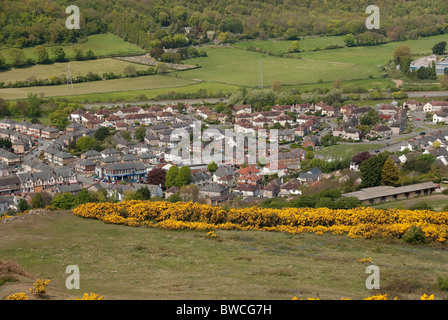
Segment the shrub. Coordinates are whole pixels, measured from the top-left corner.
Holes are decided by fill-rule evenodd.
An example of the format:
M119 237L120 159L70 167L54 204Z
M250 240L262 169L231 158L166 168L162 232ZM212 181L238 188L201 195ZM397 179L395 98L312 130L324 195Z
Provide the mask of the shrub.
M421 201L409 207L409 210L425 210L434 211L434 208L428 204L428 203L424 201Z
M421 227L419 226L411 226L405 234L404 233L403 239L406 243L411 244L422 244L426 243L426 238L424 233Z
M438 287L442 290L448 291L448 278L446 278L438 277L437 280Z

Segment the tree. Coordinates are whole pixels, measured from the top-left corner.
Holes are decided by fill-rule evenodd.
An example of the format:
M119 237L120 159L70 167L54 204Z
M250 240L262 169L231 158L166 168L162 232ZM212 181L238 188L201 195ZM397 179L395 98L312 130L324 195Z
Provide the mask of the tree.
M165 181L165 186L167 189L173 186L175 186L175 180L177 175L179 171L179 168L176 166L171 166L168 170L166 174Z
M343 40L346 46L349 47L355 47L356 45L356 39L354 35L352 34L348 34L344 36Z
M27 97L27 107L26 114L31 117L39 117L41 114L40 106L41 102L37 94L29 93Z
M34 54L36 55L36 62L39 64L47 64L51 62L47 49L44 46L40 45L38 46L36 46L34 50Z
M432 49L432 53L438 55L444 55L445 53L447 43L444 41L442 41L434 45Z
M73 208L75 200L75 197L70 193L58 193L54 195L54 196L51 204L54 208L59 209L67 210Z
M166 64L162 62L160 63L158 63L156 67L156 72L159 74L166 74L168 72L168 68Z
M89 50L87 50L85 54L84 59L89 60L97 59L96 58L96 57L94 53L90 48Z
M381 176L380 185L389 186L393 186L395 187L400 185L400 178L398 169L395 164L391 158L388 158L384 163L381 173Z
M64 62L65 60L66 55L64 49L61 47L53 47L51 50L51 52L53 56L53 60L56 62Z
M94 138L100 141L102 141L108 136L111 134L109 129L110 128L101 126L99 129L97 129L94 135Z
M81 204L83 204L88 203L92 201L92 198L88 190L86 189L82 189L77 195L75 199L74 200L74 205L77 206Z
M396 65L400 63L400 59L406 56L410 57L412 55L411 50L411 48L407 45L400 45L394 50L393 57L395 61Z
M8 53L10 58L12 62L12 66L16 67L18 66L22 66L26 64L26 59L23 50L15 48L11 48Z
M287 29L284 35L284 40L299 40L299 32L294 28L290 28L288 29Z
M185 185L180 188L179 194L182 199L182 201L197 201L199 194L199 188L195 185L191 184L189 185Z
M282 86L282 84L280 80L274 80L271 85L271 89L274 91L280 91Z
M138 141L143 142L146 135L146 127L141 126L135 130L135 137Z
M165 169L161 168L154 168L147 174L147 178L146 183L149 184L154 185L158 185L163 187L165 184L165 179L167 172Z
M42 198L42 194L41 193L36 193L32 199L32 207L33 209L38 208L42 208L44 207L44 203Z
M126 66L123 72L124 75L128 77L133 77L137 75L137 73L136 69L133 65L130 65Z
M291 42L290 50L289 51L294 53L295 52L300 52L300 42L297 40L295 40Z
M74 57L75 55L75 60L80 61L80 60L84 60L85 58L83 51L83 49L82 48L74 47L73 46Z
M1 69L5 69L9 66L6 64L6 60L2 54L0 52L0 71Z
M388 157L387 153L382 153L373 156L362 163L360 167L361 177L362 181L360 186L363 188L378 186L380 185L382 170L384 164Z
M207 168L210 173L214 173L218 168L217 164L213 161L212 162L208 164Z
M95 139L91 137L87 136L83 136L76 141L76 146L81 152L85 152L91 149L91 148L95 143Z
M188 166L184 166L180 168L176 176L175 181L175 186L180 187L181 187L188 184L190 182L191 176L191 171L189 167Z
M18 203L17 205L17 209L21 212L23 212L29 209L29 206L27 202L24 198L21 198Z
M351 162L356 165L361 165L362 163L363 162L367 160L373 156L367 151L363 151L365 152L361 152L352 157L352 158Z
M141 187L135 192L132 198L134 200L150 200L151 196L151 194L148 188L149 187Z
M448 74L446 73L445 73L440 81L440 85L442 89L447 90L448 88Z

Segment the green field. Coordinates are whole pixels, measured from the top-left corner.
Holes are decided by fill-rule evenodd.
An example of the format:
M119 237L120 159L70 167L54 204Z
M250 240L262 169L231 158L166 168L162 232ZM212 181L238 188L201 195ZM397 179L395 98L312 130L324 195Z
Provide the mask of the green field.
M105 93L123 91L132 91L152 89L169 88L174 89L177 87L185 86L197 83L196 81L159 75L152 75L133 78L126 78L101 81L78 83L73 84L73 88L66 85L48 86L0 89L0 97L7 99L19 99L26 98L29 93L43 93L44 97L65 96Z
M351 88L361 87L365 89L379 88L386 89L396 86L392 80L383 78L384 72L379 67L386 65L392 58L394 49L402 43L409 45L416 57L430 54L433 44L447 39L447 35L436 36L369 47L342 48L329 50L311 51L317 47L321 48L334 44L341 45L342 37L325 37L305 38L300 41L305 52L292 54L297 58L288 58L268 55L243 49L253 45L258 46L264 50L281 53L286 51L291 42L270 40L241 42L231 46L204 46L201 50L207 51L207 56L187 60L183 63L200 66L199 68L185 71L171 71L168 77L144 77L80 84L75 84L75 89L69 90L64 86L6 89L0 90L0 97L7 99L25 98L28 92L41 93L48 97L71 96L89 101L126 99L132 99L139 93L154 96L160 94L161 89L165 94L171 88L178 90L199 88L213 92L222 91L228 94L242 86L257 88L261 79L264 87L270 87L274 81L280 81L284 89L297 88L301 93L319 87L331 89L335 81L339 81L341 88L347 91ZM111 34L90 36L87 42L79 45L94 50L98 55L133 54L143 53L140 49ZM66 74L67 64L54 64L46 66L34 66L29 68L15 69L0 73L0 81L25 80L31 77L41 78ZM83 74L90 71L102 74L106 71L122 72L127 62L109 59L101 59L94 61L70 62L72 75ZM138 70L146 66L135 65ZM66 50L71 51L71 46L65 46ZM28 52L32 52L32 48L27 48Z
M392 59L395 48L402 44L410 46L414 56L418 57L431 54L431 47L438 42L448 40L448 35L440 35L413 40L389 43L381 45L314 51L309 51L316 47L324 47L322 45L341 44L342 37L307 38L299 41L303 44L305 52L296 53L292 54L300 60L266 55L262 53L244 50L252 46L276 53L286 53L291 42L270 40L258 41L249 41L237 43L233 47L203 47L209 57L190 59L185 62L193 65L198 64L202 68L183 72L180 76L185 78L228 83L236 85L256 87L260 78L260 62L261 60L263 85L269 87L274 80L279 80L286 86L310 87L323 85L328 87L331 82L338 80L344 81L351 80L350 86L365 86L369 88L379 86L395 86L391 80L381 79L384 72L378 68L385 65Z
M331 146L322 148L314 153L317 155L319 155L325 158L352 158L356 154L360 152L371 150L384 146L383 144L372 144L354 143L349 144L338 144Z
M50 284L47 290L47 299L71 300L91 292L102 295L108 300L154 299L193 300L197 299L212 300L290 300L294 298L319 298L323 300L338 300L342 298L361 299L381 293L403 300L414 299L419 300L424 293L434 294L436 299L446 299L448 294L437 287L437 277L448 277L448 263L445 246L432 244L421 246L408 245L398 239L351 239L346 236L326 235L291 235L282 233L255 231L215 231L217 238L208 238L205 231L173 231L158 229L136 228L119 225L106 224L100 221L80 218L67 211L41 216L31 216L0 224L0 259L17 262L25 271L31 274L31 278L19 277L19 282L8 282L0 286L0 300L15 292L28 292L35 278L50 279ZM372 258L371 263L380 267L380 290L366 290L366 265L357 261L364 258ZM80 272L80 290L66 290L65 283L68 276L65 272L68 265L78 265Z
M25 68L14 68L0 73L0 82L26 81L28 79L33 77L37 79L46 79L53 77L67 76L68 70L69 66L72 77L83 75L87 75L89 72L97 74L101 76L106 72L112 72L123 75L124 69L128 66L133 66L137 71L142 70L147 70L148 66L111 58L104 58L102 59L83 61L72 61L64 63L55 63L47 65L36 65Z
M200 82L177 87L170 87L150 89L120 91L108 92L102 92L65 96L54 96L54 100L63 100L68 99L72 102L83 103L117 102L124 101L141 101L141 97L142 95L146 96L146 99L155 99L159 96L175 93L180 94L188 94L195 93L199 91L207 91L207 92L215 95L224 96L229 95L239 88L234 86L216 83L208 83Z
M199 64L201 68L178 73L180 77L193 80L194 79L224 83L242 86L257 87L260 76L259 67L261 60L262 70L263 85L269 87L274 80L279 80L285 85L297 85L305 83L316 83L320 80L324 79L328 81L355 79L366 79L371 75L375 77L381 76L375 65L355 65L351 62L315 61L284 58L272 56L267 56L263 54L229 47L215 48L217 47L208 47L203 49L207 52L208 57L198 58L188 60L184 62L191 65Z
M243 49L247 49L251 47L259 49L265 52L271 52L275 54L279 54L280 53L284 54L288 53L290 48L293 41L281 40L251 40L249 41L243 41L239 42L234 45L235 47ZM308 37L300 39L300 49L303 51L312 51L318 49L323 49L328 46L335 45L344 45L343 36L330 36L326 37Z
M108 33L110 34L101 34L89 36L86 42L80 43L62 45L67 59L74 59L73 47L80 48L85 52L88 50L92 50L97 57L114 56L122 56L144 54L146 51L130 43L115 35ZM33 52L34 48L24 48L23 50L26 56L35 60L36 56ZM9 48L0 48L0 52L5 58L7 63L11 63L11 61L8 54ZM52 57L51 52L51 46L46 46L49 52L50 58Z

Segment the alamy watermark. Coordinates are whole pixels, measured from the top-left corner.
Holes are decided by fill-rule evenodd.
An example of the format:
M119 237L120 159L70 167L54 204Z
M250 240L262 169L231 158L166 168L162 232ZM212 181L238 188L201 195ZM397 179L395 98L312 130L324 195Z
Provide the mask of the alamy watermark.
M71 30L72 29L80 29L80 11L78 6L74 5L71 5L66 8L66 12L67 14L71 14L66 20L65 24L67 29Z
M366 274L370 274L369 275L366 280L365 284L367 289L371 290L372 289L380 289L380 274L379 267L375 265L370 265L366 267Z
M66 273L71 275L67 277L65 284L67 289L71 290L74 289L80 289L80 271L78 266L76 265L68 265L65 272Z
M366 13L370 13L371 15L367 18L365 22L366 28L370 30L375 29L379 29L380 27L380 12L378 6L374 5L369 5L366 9Z

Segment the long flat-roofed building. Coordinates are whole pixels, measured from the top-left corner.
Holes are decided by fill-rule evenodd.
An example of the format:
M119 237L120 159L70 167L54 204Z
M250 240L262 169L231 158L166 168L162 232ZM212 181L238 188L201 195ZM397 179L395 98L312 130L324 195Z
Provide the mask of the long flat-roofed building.
M439 186L431 181L422 183L398 187L386 186L382 186L367 188L362 189L359 191L343 194L342 196L347 197L355 197L359 199L364 205L368 205L380 203L388 201L397 201L395 200L414 198L419 196L428 195L434 193Z

